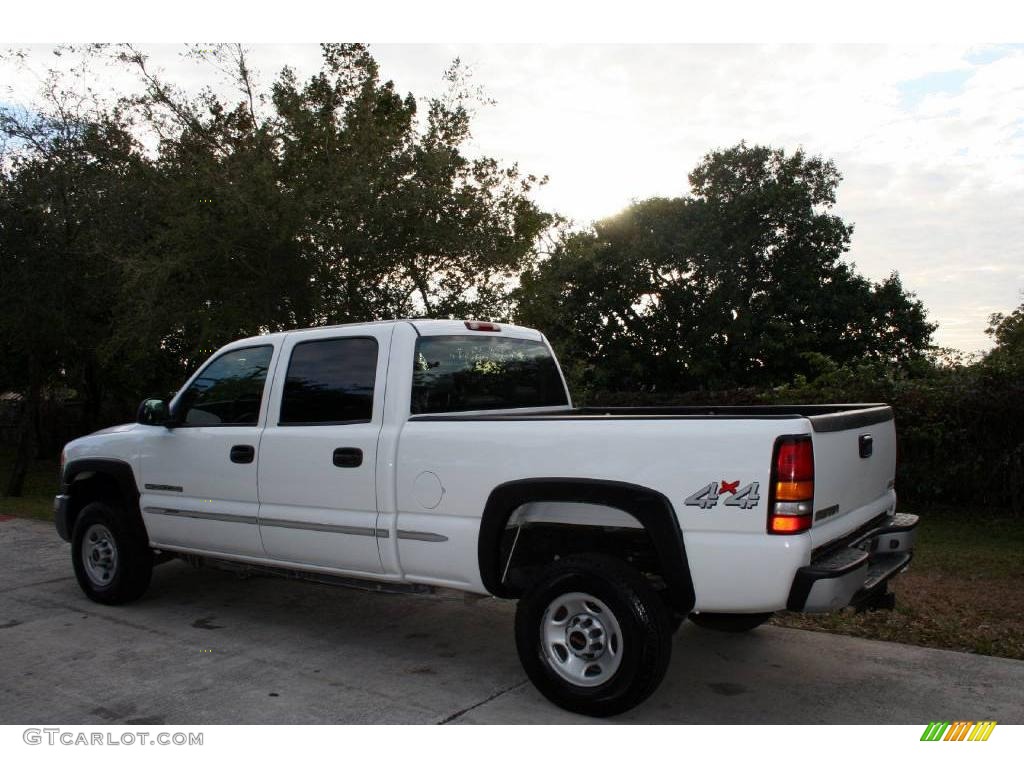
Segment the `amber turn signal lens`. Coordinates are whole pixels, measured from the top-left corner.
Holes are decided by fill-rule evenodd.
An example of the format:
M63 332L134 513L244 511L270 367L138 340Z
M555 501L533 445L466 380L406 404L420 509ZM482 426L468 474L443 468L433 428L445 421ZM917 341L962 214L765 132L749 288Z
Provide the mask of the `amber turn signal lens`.
M811 479L810 481L781 482L776 482L774 499L777 501L803 501L812 498L814 494L814 483Z

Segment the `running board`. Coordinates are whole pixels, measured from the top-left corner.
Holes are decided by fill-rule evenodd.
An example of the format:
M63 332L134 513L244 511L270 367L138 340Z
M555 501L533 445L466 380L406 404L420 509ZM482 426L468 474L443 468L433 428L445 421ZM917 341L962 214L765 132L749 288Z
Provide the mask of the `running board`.
M209 567L243 576L263 576L337 586L363 591L392 594L434 594L438 589L432 585L382 582L367 579L306 571L296 569L249 563L179 552L176 557L196 567Z

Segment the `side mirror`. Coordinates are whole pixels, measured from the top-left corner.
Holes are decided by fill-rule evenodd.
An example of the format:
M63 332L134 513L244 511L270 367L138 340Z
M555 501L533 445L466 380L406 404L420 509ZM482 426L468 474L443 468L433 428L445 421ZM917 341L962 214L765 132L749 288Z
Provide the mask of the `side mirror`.
M162 399L157 398L153 399L146 399L140 405L137 412L137 422L141 424L160 426L170 426L170 414L169 407L166 401Z

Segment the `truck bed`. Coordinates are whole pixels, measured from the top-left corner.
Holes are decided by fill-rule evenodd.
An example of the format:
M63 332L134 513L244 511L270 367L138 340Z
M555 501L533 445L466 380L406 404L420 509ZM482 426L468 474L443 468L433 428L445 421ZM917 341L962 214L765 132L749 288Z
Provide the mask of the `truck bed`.
M410 421L489 421L655 419L697 420L708 419L780 419L807 418L815 432L831 432L852 429L892 420L893 412L890 406L883 404L822 404L817 405L686 406L600 407L596 406L529 411L423 415L411 416Z

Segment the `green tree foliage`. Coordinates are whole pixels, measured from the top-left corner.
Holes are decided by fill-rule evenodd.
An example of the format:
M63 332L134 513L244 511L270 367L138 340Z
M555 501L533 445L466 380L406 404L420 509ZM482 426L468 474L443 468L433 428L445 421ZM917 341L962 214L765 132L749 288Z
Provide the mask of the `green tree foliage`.
M833 164L818 157L744 144L709 154L689 176L692 194L684 198L639 201L618 216L596 223L593 230L563 239L550 258L524 276L519 318L547 330L579 383L596 389L679 389L777 385L814 371L814 356L839 365L864 358L906 363L922 356L933 330L921 303L905 292L896 273L877 285L856 274L841 257L848 250L852 228L831 212L841 177Z
M995 367L1019 371L1024 370L1024 302L1010 314L996 313L992 315L986 333L994 339L995 345L985 360L986 364Z
M381 82L376 62L363 45L324 45L322 69L304 82L285 68L261 101L241 47L215 46L196 54L217 64L232 77L242 99L232 108L208 92L190 100L149 70L144 55L128 47L118 57L141 73L146 90L122 107L135 110L164 137L156 163L159 188L150 244L126 263L127 287L138 321L127 325L127 348L142 349L155 345L174 350L189 368L204 351L241 335L305 326L407 316L509 316L508 286L531 260L538 235L554 220L531 201L529 192L541 181L489 158L469 159L462 150L469 136L473 101L457 62L446 74L448 93L427 101L424 115L413 95L400 96L391 82Z
M506 318L511 310L509 287L532 259L538 235L555 220L530 200L538 179L491 159L466 156L475 98L457 61L446 74L447 93L421 103L380 78L376 63L364 45L323 45L321 70L302 82L289 68L281 72L267 93L259 90L242 46L192 47L187 54L215 67L231 83L233 98L208 89L189 95L152 68L145 54L128 45L57 51L82 56L85 65L117 66L139 76L140 90L108 104L81 83L66 84L54 73L44 82L44 101L29 112L0 106L0 299L5 309L0 315L0 387L23 393L27 399L18 464L8 490L18 494L26 463L38 446L39 403L60 386L86 400L85 430L105 420L129 417L137 397L170 391L216 347L240 336L297 327L402 316L451 315Z
M0 387L22 393L24 401L17 465L7 488L8 494L19 494L27 462L39 446L40 406L47 392L60 387L75 386L88 418L97 416L104 397L131 376L130 372L106 364L102 348L113 324L118 285L117 266L111 255L142 235L133 216L139 203L133 183L144 166L124 125L113 115L85 119L73 94L62 90L50 79L48 90L50 115L17 114L10 111L0 114L0 133L26 150L7 156L0 178L0 297L0 357Z
M987 506L1012 510L1017 515L1024 514L1024 376L990 357L975 364L937 362L910 372L891 363L867 362L840 367L809 381L798 382L760 394L762 402L788 403L885 402L894 406L900 448L897 467L897 491L902 499L970 507Z

